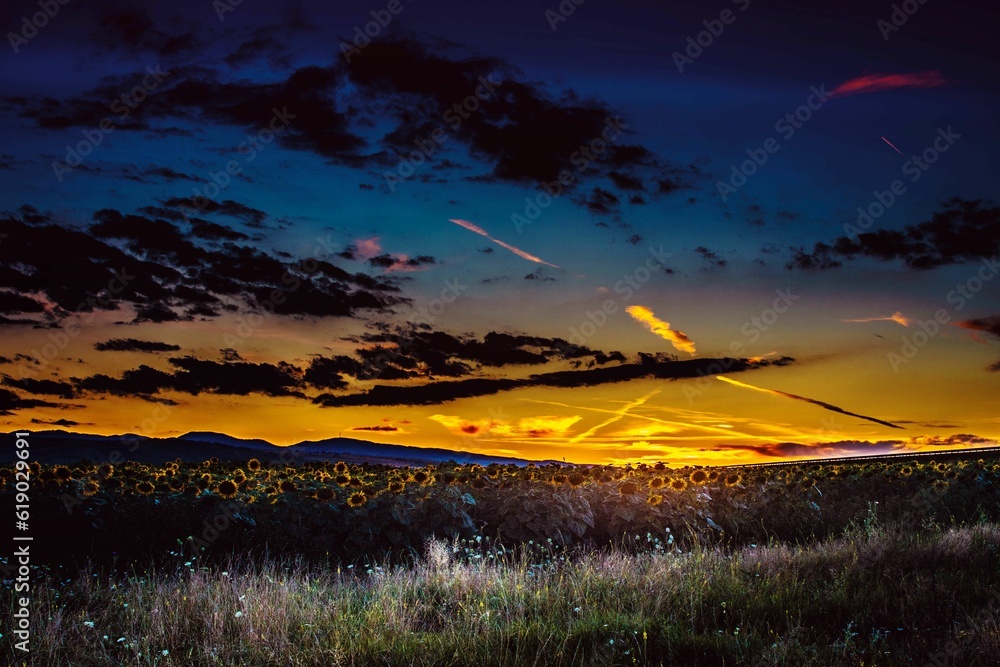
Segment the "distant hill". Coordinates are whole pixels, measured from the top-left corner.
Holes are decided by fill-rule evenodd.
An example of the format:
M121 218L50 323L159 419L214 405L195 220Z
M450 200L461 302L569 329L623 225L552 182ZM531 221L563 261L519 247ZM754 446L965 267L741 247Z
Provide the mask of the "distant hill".
M279 462L342 460L352 463L370 462L391 465L422 465L452 460L461 463L493 463L525 465L530 460L507 457L498 457L440 448L425 448L402 445L384 444L349 438L333 438L316 441L307 441L286 447L280 447L261 439L242 439L215 432L192 432L172 438L153 438L131 434L108 436L75 433L62 430L32 431L29 438L31 459L49 464L88 461L96 463L128 460L152 464L161 464L179 458L186 461L200 461L214 457L224 461L245 461L251 458ZM12 463L15 459L14 446L0 447L0 465ZM4 442L12 443L16 436L8 432Z

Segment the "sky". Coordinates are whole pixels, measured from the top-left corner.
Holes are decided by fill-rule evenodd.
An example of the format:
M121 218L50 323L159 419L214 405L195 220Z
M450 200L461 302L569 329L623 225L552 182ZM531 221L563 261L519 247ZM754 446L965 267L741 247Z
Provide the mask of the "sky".
M989 28L997 12L972 2L835 3L739 0L712 2L460 2L397 0L345 4L209 0L142 3L14 0L0 10L6 45L0 48L0 419L6 430L64 429L83 433L170 436L209 430L283 445L338 436L519 457L593 463L725 464L985 446L1000 439L1000 264L998 46Z

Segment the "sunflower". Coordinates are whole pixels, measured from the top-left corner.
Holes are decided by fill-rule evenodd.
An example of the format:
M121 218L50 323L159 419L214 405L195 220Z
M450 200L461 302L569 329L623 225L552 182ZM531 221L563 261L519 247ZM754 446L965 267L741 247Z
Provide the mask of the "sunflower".
M348 497L347 502L350 507L355 508L361 507L365 504L367 500L367 496L362 492L355 492Z
M98 467L97 472L102 479L106 479L112 476L114 470L114 466L109 463L108 464L104 464Z
M248 460L246 465L247 469L253 472L259 471L261 467L261 463L257 458L253 458Z
M221 497L228 499L235 497L238 491L238 484L231 480L225 480L219 484L216 490Z
M401 493L405 488L405 484L401 481L397 480L389 483L388 488L389 491L395 493Z
M708 479L708 474L704 470L698 469L691 473L689 478L692 484L701 484L705 483Z
M478 489L484 489L487 485L487 481L482 476L478 476L472 480L472 484L473 488Z
M286 493L290 493L296 491L296 485L294 481L290 480L282 480L278 487L281 492Z
M636 483L631 481L627 481L622 483L620 487L620 493L623 495L629 495L633 494L638 493L639 489L639 485Z
M181 491L184 487L184 479L180 477L172 477L168 484L169 488L174 491Z
M678 477L674 479L670 482L670 487L674 490L679 492L684 491L687 487L687 481L683 478Z
M662 496L658 494L652 494L647 497L647 503L652 506L659 505L662 501Z
M65 482L71 480L72 474L69 468L65 466L59 466L54 469L55 478L61 482Z
M240 469L236 469L233 474L233 481L238 485L243 484L247 478L245 473Z
M652 489L659 489L665 485L665 481L662 477L659 476L651 478L647 485Z
M724 482L727 487L731 487L739 485L741 481L741 475L738 473L729 473L724 477Z
M551 480L553 484L558 485L568 483L569 479L567 475L559 473L553 476Z
M342 473L337 475L334 479L335 483L341 486L347 485L351 481L351 477L346 474Z
M713 470L708 473L708 481L713 483L718 481L720 477L720 472L716 470Z
M421 485L426 484L430 481L431 477L430 474L423 470L417 470L413 475L413 481Z
M85 497L90 497L94 495L99 491L99 487L97 483L93 481L87 481L81 488L81 494Z
M899 474L904 477L910 477L913 473L913 468L910 466L904 466L900 469Z
M154 486L151 482L147 481L142 481L136 485L136 491L144 495L148 495L152 494L155 490Z
M326 502L332 500L335 496L334 490L329 487L322 487L317 491L316 496L318 500Z
M334 471L339 474L343 474L348 472L348 465L342 461L338 461L334 466Z
M569 476L569 482L571 486L576 487L582 485L586 480L586 476L580 473L576 473Z

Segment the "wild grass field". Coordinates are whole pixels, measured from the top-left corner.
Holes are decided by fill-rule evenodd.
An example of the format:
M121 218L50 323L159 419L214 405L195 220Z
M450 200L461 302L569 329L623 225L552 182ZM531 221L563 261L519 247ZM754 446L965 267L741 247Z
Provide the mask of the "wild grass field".
M31 498L34 536L30 665L992 665L1000 654L1000 468L993 460L846 463L722 469L656 466L488 466L447 464L414 469L339 463L270 464L262 461L59 466L33 464ZM5 502L12 496L12 470L0 470ZM0 651L19 660L5 631ZM7 616L14 610L8 577Z

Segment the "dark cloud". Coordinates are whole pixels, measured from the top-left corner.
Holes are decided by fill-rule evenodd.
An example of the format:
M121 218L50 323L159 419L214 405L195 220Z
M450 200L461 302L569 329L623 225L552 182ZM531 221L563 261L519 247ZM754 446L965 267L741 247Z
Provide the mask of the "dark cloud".
M22 294L41 292L55 305L44 313L44 317L57 320L73 311L113 310L131 306L136 312L135 322L162 322L217 316L221 309L234 308L219 298L243 300L245 307L293 316L354 316L360 310L384 310L408 300L395 295L401 290L391 278L375 278L362 273L352 274L322 259L284 261L259 250L222 240L233 237L220 226L197 220L191 223L191 234L169 221L124 214L109 208L97 211L89 233L53 224L28 223L13 216L1 221L8 236L0 246L0 309L0 313L42 313L41 303ZM204 236L215 237L219 247L209 250L193 243ZM5 323L37 324L38 319L1 319ZM241 207L233 201L227 210Z
M793 249L793 255L785 268L822 270L836 268L846 261L863 256L883 261L900 260L910 269L924 270L946 265L977 261L994 257L1000 249L1000 207L986 207L981 200L967 200L952 198L944 203L944 209L933 214L930 220L898 230L859 231L855 238L843 236L830 243L817 242L810 253L801 248Z
M362 431L385 432L395 432L399 431L399 427L388 425L377 425L375 426L366 426L354 427L350 430L355 431Z
M642 180L631 175L615 171L611 171L608 175L615 187L622 190L631 191L644 191L645 189Z
M211 241L249 241L250 237L242 233L225 226L196 218L192 220L191 235L196 238Z
M49 395L64 398L73 398L75 395L74 386L65 382L44 379L40 380L29 378L16 379L9 376L4 376L3 385L21 390L33 395Z
M44 306L40 302L20 294L4 291L0 291L0 312L7 313L39 313L44 312Z
M695 252L705 260L709 264L711 268L722 268L727 265L727 261L719 257L717 253L703 246L695 247Z
M30 422L34 424L67 427L73 427L82 425L81 422L65 419L52 420L48 419L32 418Z
M166 30L163 21L154 20L143 7L113 5L109 3L100 7L98 22L91 34L91 39L105 51L120 51L135 55L146 53L154 53L161 57L168 58L191 52L204 44L192 31L190 26L180 27L172 31Z
M118 379L102 374L74 380L75 386L81 391L112 394L122 396L152 396L160 392L171 390L195 395L206 393L237 395L262 394L270 396L290 396L305 397L297 389L301 383L301 372L295 367L282 361L277 364L240 362L232 363L220 363L187 356L168 360L174 368L171 372L165 372L143 365L136 369L125 371Z
M109 394L154 400L160 392L175 391L196 395L202 393L242 395L253 393L304 398L307 388L329 391L347 390L354 380L398 380L428 378L433 382L419 386L374 388L375 395L408 396L426 391L427 402L452 399L440 397L472 391L474 396L526 385L558 386L575 383L574 373L593 373L579 382L623 381L632 377L657 377L657 367L674 361L667 356L642 355L631 365L619 351L605 352L574 345L561 339L492 332L480 339L425 330L391 333L367 334L356 341L365 344L355 350L356 356L315 357L304 369L282 361L276 364L243 362L238 355L224 354L224 363L187 356L168 359L171 369L166 371L143 365L114 377L103 374L73 379L64 392L67 397L81 393ZM528 380L507 380L474 376L484 370L520 366L536 366L562 361L577 369L587 369L537 375ZM365 404L369 393L343 397L323 396L333 401L344 400ZM623 364L615 368L602 375L600 368L611 363ZM35 391L43 385L18 384L25 391ZM464 378L454 382L436 382L437 377ZM682 377L674 371L661 377ZM734 362L738 371L744 362Z
M262 227L267 216L263 211L229 199L220 202L213 199L202 198L197 201L192 197L174 197L163 202L165 207L176 209L181 217L185 214L180 211L196 211L203 214L216 214L230 217L241 221L251 227L257 228Z
M156 352L179 351L181 346L154 341L145 341L132 338L117 338L106 341L95 343L94 348L99 351L111 351L144 352L151 353Z
M336 163L360 167L391 167L398 162L397 154L413 151L417 139L425 139L438 127L467 149L469 159L489 165L490 173L476 179L523 183L552 182L563 170L578 174L580 159L589 161L588 174L607 175L617 188L634 193L645 190L644 177L657 184L656 193L679 188L679 182L663 180L661 173L690 174L691 168L665 164L644 147L621 143L626 126L605 104L568 93L556 98L544 92L542 84L526 82L515 68L495 58L459 55L454 45L446 52L411 38L377 39L347 59L339 56L326 66L310 65L293 70L284 80L257 82L243 78L228 80L223 70L204 65L178 64L148 98L115 127L156 132L152 119L234 125L250 130L266 127L277 111L289 120L275 137L286 148L313 152ZM145 74L141 72L107 78L100 86L70 99L5 98L41 128L91 127L109 114L109 105ZM198 38L188 33L185 40L151 19L143 9L127 8L108 12L108 28L100 37L120 49L179 54L198 45ZM291 61L280 31L257 29L224 59L230 67L241 67L265 58L274 68L287 69ZM384 135L368 141L376 117L390 124ZM459 173L466 167L440 155L437 166ZM185 179L188 175L161 169L157 175L167 179ZM597 156L583 157L595 140L605 145ZM479 107L470 114L461 105L470 99ZM423 173L418 178L440 181L444 175Z
M874 441L847 440L827 443L815 443L803 444L797 443L741 444L721 443L716 445L716 449L750 451L766 456L780 458L821 458L891 454L917 450L923 447L961 447L991 445L997 444L994 440L970 434L955 434L950 436L917 436L906 439Z
M303 377L305 382L319 389L341 389L350 386L343 376L359 377L363 371L363 364L356 359L343 355L332 357L316 357L305 370Z
M404 270L413 270L424 266L437 264L435 257L425 255L420 255L412 258L408 258L404 256L385 254L381 254L368 259L368 263L372 266L385 269Z
M625 362L625 357L619 351L605 353L569 343L564 339L539 337L497 332L487 333L481 340L468 336L454 336L445 332L409 330L392 333L366 334L359 340L379 346L360 348L355 352L369 364L383 359L387 369L377 374L380 379L390 379L384 374L394 369L409 377L417 376L432 377L461 377L476 369L539 365L557 361L568 361L575 364L601 364L613 361Z
M325 407L361 406L422 405L436 404L464 398L492 395L519 388L540 386L567 388L585 387L643 379L673 380L714 375L722 368L728 373L738 372L770 365L768 361L756 362L744 359L699 359L683 361L660 359L648 356L640 361L611 367L543 373L520 379L506 378L474 378L452 381L439 381L417 386L400 386L378 385L365 392L343 395L324 394L315 398L314 402ZM782 358L780 366L791 363L791 358Z
M0 416L12 416L16 410L27 409L41 407L51 407L53 408L62 407L57 404L42 400L23 398L14 392L6 389L0 388Z
M960 327L976 331L982 331L1000 339L1000 314L987 317L957 322L955 324ZM991 372L996 372L1000 371L1000 359L986 367Z
M906 450L906 440L891 440L871 442L867 441L847 440L827 443L803 444L786 442L769 444L739 444L721 443L716 445L716 449L750 451L767 457L784 458L825 458L851 456L876 455L899 453Z
M599 187L595 187L590 192L588 196L582 197L576 200L591 212L597 214L612 214L618 211L620 204L620 199L614 193Z
M1000 339L1000 314L987 317L956 322L956 326L976 331L982 331L991 334Z

